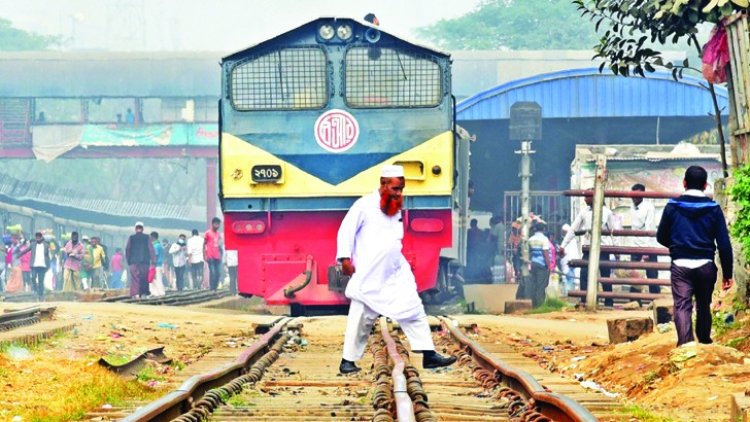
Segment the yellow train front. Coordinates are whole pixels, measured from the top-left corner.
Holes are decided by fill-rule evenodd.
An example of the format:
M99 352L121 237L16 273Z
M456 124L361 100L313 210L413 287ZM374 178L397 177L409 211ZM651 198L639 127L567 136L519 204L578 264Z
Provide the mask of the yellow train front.
M271 305L342 305L348 303L343 293L345 282L335 270L336 234L342 218L357 198L378 188L380 167L387 164L402 164L406 172L404 254L413 267L420 292L436 287L441 249L451 247L452 235L453 185L456 178L450 64L450 56L400 39L366 23L351 19L321 18L222 59L222 98L220 106L220 196L225 218L226 249L239 251L238 287L241 294L262 296Z

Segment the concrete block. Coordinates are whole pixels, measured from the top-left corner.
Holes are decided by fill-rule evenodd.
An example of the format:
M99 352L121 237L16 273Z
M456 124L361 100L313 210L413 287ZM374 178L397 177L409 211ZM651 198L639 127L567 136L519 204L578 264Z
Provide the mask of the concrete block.
M733 422L750 422L750 397L748 397L748 393L750 393L750 391L743 393L736 393L732 394L731 399L731 416L729 420Z
M286 316L291 315L291 307L288 305L269 305L268 307L268 311L271 315L278 316Z
M515 300L518 284L468 284L463 286L464 297L468 305L473 306L473 311L477 311L482 313L499 314L506 312L506 301Z
M532 300L522 299L524 300L511 300L505 302L505 313L508 314L520 313L532 310Z
M660 324L672 322L674 313L673 308L674 307L672 299L658 299L653 302L653 319L656 324Z
M607 324L610 342L612 344L616 344L635 340L644 334L650 333L653 331L654 325L652 318L618 318L607 320Z

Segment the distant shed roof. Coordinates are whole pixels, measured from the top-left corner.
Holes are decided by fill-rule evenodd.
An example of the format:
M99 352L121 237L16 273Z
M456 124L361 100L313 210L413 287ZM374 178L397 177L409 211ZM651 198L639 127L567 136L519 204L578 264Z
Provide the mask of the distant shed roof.
M148 225L169 228L181 228L188 229L203 220L204 207L181 204L152 203L129 201L119 201L108 199L88 198L80 192L58 186L36 182L24 181L0 172L0 201L19 206L27 206L49 212L60 217L111 225L129 226L137 219L144 220Z
M673 117L705 116L713 111L710 93L701 85L706 83L702 80L687 76L678 82L673 79L670 72L658 72L642 77L620 77L609 72L599 73L597 68L568 70L538 75L506 83L476 94L457 104L457 121L508 119L510 108L516 101L535 101L541 105L543 118L588 118L668 116ZM716 86L720 108L727 109L727 88Z

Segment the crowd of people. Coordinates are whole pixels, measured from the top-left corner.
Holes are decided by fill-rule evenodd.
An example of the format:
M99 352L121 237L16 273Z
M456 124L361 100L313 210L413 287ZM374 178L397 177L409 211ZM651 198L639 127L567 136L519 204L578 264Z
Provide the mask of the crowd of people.
M206 289L217 290L224 282L234 294L237 288L237 251L225 251L222 233L220 232L221 220L214 217L210 228L202 234L195 228L190 238L181 233L175 241L160 238L159 232L144 233L144 225L141 221L135 224L135 233L129 237L124 249L117 247L113 251L101 242L99 237L82 236L74 230L58 241L50 230L36 233L33 239L28 239L20 226L9 226L0 246L0 255L6 259L0 269L0 291L11 293L34 292L40 301L44 300L46 291L85 291L93 289L129 289L131 296L145 297L165 295L167 290Z

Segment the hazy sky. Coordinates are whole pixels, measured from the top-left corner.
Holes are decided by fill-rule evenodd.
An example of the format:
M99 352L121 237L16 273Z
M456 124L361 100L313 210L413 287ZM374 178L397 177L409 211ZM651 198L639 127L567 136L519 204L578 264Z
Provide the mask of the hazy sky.
M189 50L234 51L320 16L362 17L369 12L375 12L385 30L414 38L414 29L441 19L459 16L473 9L480 0L210 0L0 0L0 17L11 20L16 27L45 34L63 35L63 50L100 49L124 51L129 50Z

